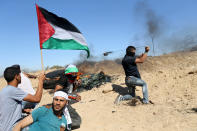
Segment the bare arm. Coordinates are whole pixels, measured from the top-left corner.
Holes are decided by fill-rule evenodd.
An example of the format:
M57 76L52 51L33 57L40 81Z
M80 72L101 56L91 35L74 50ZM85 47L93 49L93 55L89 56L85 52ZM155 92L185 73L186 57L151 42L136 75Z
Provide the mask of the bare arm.
M147 53L145 53L140 56L141 57L136 58L135 63L143 63L147 57Z
M45 72L41 73L39 77L39 81L38 88L35 95L28 94L23 100L25 101L38 103L39 102L40 102L42 96L43 88L43 81L45 80L45 76L44 73Z
M20 130L27 126L31 124L32 122L33 124L33 120L32 115L28 115L30 116L25 117L23 120L19 121L13 129L13 131L22 131Z
M145 47L145 53L140 56L141 57L136 58L135 63L142 63L146 60L148 51L149 51L149 47Z

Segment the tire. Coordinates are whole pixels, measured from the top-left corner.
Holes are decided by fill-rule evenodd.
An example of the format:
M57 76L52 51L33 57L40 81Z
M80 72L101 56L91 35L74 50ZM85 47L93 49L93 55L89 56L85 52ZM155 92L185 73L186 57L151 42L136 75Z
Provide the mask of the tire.
M47 73L46 76L48 78L52 78L61 76L64 72L64 69L60 69L62 70L57 70Z
M52 80L45 80L43 86L44 89L55 89L56 84L58 80L53 80L53 78L58 77L59 77L64 73L64 69L60 70L57 70L50 72L46 74L46 78L50 78Z

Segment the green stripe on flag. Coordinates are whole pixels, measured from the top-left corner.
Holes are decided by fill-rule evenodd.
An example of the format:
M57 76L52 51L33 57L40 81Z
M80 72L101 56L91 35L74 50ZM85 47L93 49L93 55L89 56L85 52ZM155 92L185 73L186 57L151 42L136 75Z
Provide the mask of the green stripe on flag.
M89 56L89 49L88 47L81 44L76 41L71 39L69 40L64 40L58 39L51 37L47 40L47 41L42 44L42 48L45 49L54 49L71 50L69 49L74 50L86 50L88 54L88 58Z

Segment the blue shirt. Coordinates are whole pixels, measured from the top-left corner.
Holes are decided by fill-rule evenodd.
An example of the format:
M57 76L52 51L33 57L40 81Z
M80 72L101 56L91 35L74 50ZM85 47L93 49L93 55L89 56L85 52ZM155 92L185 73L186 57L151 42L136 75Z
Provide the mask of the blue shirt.
M34 122L30 127L29 131L60 131L60 128L62 124L67 125L67 122L63 114L61 118L61 119L56 116L53 112L53 110L54 109L50 108L49 109L43 106L44 107L41 107L37 109L32 112L33 122Z
M18 121L21 119L22 111L22 101L27 95L27 93L26 93L20 89L12 86L8 85L0 91L0 131L11 131L14 125Z

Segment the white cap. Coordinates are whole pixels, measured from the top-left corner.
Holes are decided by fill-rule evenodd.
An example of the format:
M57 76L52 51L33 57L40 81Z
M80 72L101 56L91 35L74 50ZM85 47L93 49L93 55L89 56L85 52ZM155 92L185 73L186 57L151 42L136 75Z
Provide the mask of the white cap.
M59 96L65 98L66 100L70 100L68 97L67 93L66 93L62 91L56 91L54 94L53 98L57 96Z

